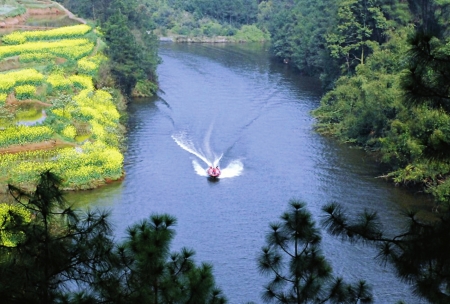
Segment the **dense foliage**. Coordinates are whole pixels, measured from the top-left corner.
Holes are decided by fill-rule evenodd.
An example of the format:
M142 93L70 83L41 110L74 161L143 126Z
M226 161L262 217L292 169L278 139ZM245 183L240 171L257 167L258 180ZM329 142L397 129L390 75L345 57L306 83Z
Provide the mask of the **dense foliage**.
M172 0L173 6L187 11L200 16L208 16L223 22L221 23L227 22L230 24L250 24L256 21L258 6L258 0L211 0L207 1L203 0L194 0L190 1Z
M424 186L440 202L447 202L450 198L450 182L448 178L450 171L448 152L450 147L448 74L450 60L448 19L450 12L450 1L426 0L396 1L392 0L349 0L311 1L270 0L261 2L258 20L260 26L268 29L271 33L273 54L307 74L320 76L327 91L318 109L313 112L317 119L317 127L320 132L334 136L344 141L354 143L376 153L381 161L387 163L391 169L385 176L399 184Z
M60 189L62 181L51 172L46 171L41 174L35 191L29 192L10 185L9 190L15 201L10 204L0 204L0 295L3 303L144 303L161 304L168 303L217 304L226 303L226 299L215 284L211 265L204 263L198 266L193 259L194 253L192 249L183 248L180 252L170 252L170 246L175 234L176 219L168 215L153 215L129 228L128 235L123 243L115 243L113 239L107 213L96 211L84 211L73 209L64 198Z
M259 25L269 30L271 35L272 47L274 55L290 63L306 74L313 75L321 75L325 87L329 87L340 74L351 74L357 65L365 62L365 60L379 44L387 40L387 33L408 22L409 17L407 4L401 1L383 0L349 0L315 1L301 0L297 1L283 0L269 0L260 3Z

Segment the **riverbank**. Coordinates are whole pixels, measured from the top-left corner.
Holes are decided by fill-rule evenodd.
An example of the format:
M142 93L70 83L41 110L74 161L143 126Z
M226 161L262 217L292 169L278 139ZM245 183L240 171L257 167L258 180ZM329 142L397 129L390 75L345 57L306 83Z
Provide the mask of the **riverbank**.
M176 35L172 36L160 36L159 39L160 42L188 43L209 43L213 44L220 43L236 43L257 42L265 42L268 40L264 39L255 41L250 39L246 39L240 38L233 36L215 36L211 37L205 36L191 36Z
M165 31L155 30L154 33L162 42L193 43L234 43L257 42L266 42L270 40L269 34L262 31L254 25L244 25L240 28L229 35L219 34L202 34L199 30L192 34L180 35L175 32L171 31Z
M159 37L159 41L164 42L186 43L227 43L234 42L236 41L230 38L232 37L222 36L211 37L201 36L197 37L181 36L169 36L167 37Z

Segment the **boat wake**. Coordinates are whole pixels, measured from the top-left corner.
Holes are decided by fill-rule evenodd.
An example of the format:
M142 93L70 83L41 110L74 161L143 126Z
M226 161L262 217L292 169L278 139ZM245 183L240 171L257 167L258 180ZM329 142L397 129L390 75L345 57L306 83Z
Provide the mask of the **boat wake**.
M211 131L208 132L206 137L202 148L196 147L193 141L188 136L187 132L184 131L171 135L174 140L181 148L195 156L204 163L207 167L203 167L196 158L192 161L193 167L195 171L198 175L208 177L207 171L209 167L213 167L220 166L220 162L223 156L223 154L218 155L211 151L209 140L210 139ZM236 177L241 175L243 171L243 164L240 160L236 159L231 161L227 166L223 168L221 166L221 171L220 178L227 178Z

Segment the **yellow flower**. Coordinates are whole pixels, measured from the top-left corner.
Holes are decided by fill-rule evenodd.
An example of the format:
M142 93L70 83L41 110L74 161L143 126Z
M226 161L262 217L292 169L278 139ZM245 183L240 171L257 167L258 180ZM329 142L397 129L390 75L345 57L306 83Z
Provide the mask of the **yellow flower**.
M74 139L76 135L76 130L74 126L70 125L63 129L62 134L63 136L72 139Z

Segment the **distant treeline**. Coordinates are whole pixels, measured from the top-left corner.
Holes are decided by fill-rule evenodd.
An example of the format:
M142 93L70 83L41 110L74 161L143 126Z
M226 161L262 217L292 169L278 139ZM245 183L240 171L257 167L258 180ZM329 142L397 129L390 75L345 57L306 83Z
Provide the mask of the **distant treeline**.
M96 0L92 1L88 0L58 0L75 13L96 20L106 20L109 9L120 6L127 7L123 14L128 14L129 20L161 36L177 35L201 37L226 36L235 36L241 29L245 32L235 39L247 40L262 40L267 39L255 26L247 27L254 24L257 20L258 10L258 0L194 0L190 1L174 0L127 0L117 1Z

